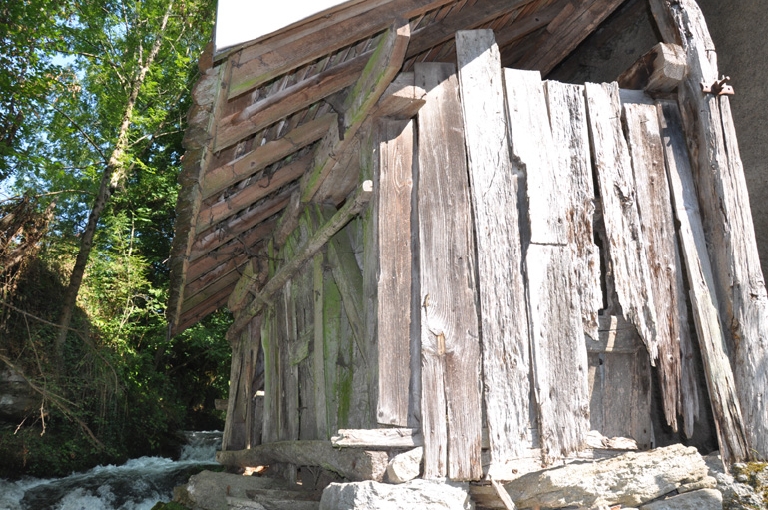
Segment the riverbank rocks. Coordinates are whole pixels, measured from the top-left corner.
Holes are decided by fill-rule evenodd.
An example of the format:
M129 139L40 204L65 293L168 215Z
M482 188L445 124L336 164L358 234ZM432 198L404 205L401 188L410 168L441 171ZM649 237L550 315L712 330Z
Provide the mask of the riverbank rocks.
M471 510L475 508L469 496L467 483L433 481L418 479L395 485L387 484L370 481L349 483L333 483L324 490L320 503L320 510L393 510L408 509L431 510Z
M589 508L594 507L621 505L625 507L637 507L672 492L682 485L699 482L707 476L708 469L702 457L695 448L678 444L645 452L631 452L612 458L594 462L575 463L528 474L504 485L518 509L530 508L555 509L572 506Z
M249 499L246 491L264 489L282 489L287 490L291 488L286 482L267 477L244 476L219 472L204 471L192 476L187 484L174 488L174 501L194 510L229 510L227 497Z

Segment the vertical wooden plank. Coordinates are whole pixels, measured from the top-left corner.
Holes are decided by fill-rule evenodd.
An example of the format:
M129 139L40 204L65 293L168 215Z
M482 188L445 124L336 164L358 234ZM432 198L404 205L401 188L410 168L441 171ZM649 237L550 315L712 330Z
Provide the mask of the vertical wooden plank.
M427 91L426 105L419 112L419 221L421 265L422 341L422 419L425 442L425 478L433 478L447 475L454 480L478 479L482 476L481 453L481 427L480 352L478 314L476 303L474 244L472 230L472 220L458 84L454 65L436 64L422 64L415 68L416 84Z
M282 383L279 373L279 360L277 323L275 309L271 307L265 311L265 315L262 325L262 331L261 336L265 362L264 405L262 440L265 444L279 440L280 398Z
M222 441L222 450L239 450L245 448L246 439L244 433L244 418L241 409L245 405L242 401L240 389L241 385L241 379L245 378L243 371L244 360L243 357L243 345L242 338L232 347L232 354L229 395L228 402L227 413Z
M581 305L572 260L573 249L569 244L571 226L568 219L573 207L574 195L570 185L572 171L569 157L559 157L552 135L543 86L538 71L525 71L506 69L505 74L506 93L512 153L525 172L527 187L528 217L531 239L525 258L527 299L535 398L538 409L542 453L546 462L580 449L589 431L589 411L588 362L581 317Z
M722 457L729 462L748 457L746 437L733 374L725 346L725 332L718 314L719 303L715 290L714 276L707 252L707 245L698 202L679 109L673 101L660 101L658 113L663 139L669 184L672 195L672 202L679 229L680 242L687 275L695 327L700 346L709 395L716 426Z
M362 260L363 292L365 336L365 343L360 353L377 353L377 348L374 342L378 337L378 299L379 247L379 183L379 147L376 142L378 138L378 126L374 125L367 137L361 141L360 156L360 179L372 180L374 184L374 195L369 204L362 212L363 246ZM371 383L368 389L375 393L374 398L378 397L378 389L373 386L373 381L378 381L378 367L372 364L367 367ZM375 355L371 362L378 361L378 355ZM373 409L377 409L377 403L373 402ZM373 416L373 423L376 423L376 416Z
M332 435L346 424L340 421L339 417L342 404L342 396L346 393L340 389L344 386L345 374L352 368L343 363L342 351L341 347L343 338L341 334L342 311L341 296L329 269L324 269L323 274L323 293L322 302L323 324L323 336L324 380L325 385L327 430Z
M628 150L622 131L618 84L598 84L586 83L586 95L592 153L597 174L607 241L607 258L610 264L615 289L624 316L637 327L653 364L658 356L656 328L657 322L643 237L640 224L635 187Z
M261 409L257 409L256 387L263 375L263 358L260 347L260 334L262 315L254 317L244 332L244 341L246 346L244 350L245 378L244 382L241 386L242 399L245 404L245 448L250 448L261 443Z
M699 6L693 0L682 0L673 4L654 0L650 4L666 42L678 42L685 49L688 70L685 80L679 89L678 98L695 164L698 197L702 207L702 219L708 236L714 280L718 297L725 338L732 350L732 360L747 440L745 456L768 459L768 369L768 296L758 254L747 189L728 97L702 93L701 84L711 84L720 77L715 48ZM734 450L737 458L741 452Z
M478 252L478 266L481 315L482 319L483 376L486 418L490 446L491 464L489 474L493 476L494 468L521 456L531 445L529 413L531 405L529 379L530 365L528 327L526 316L518 211L518 180L510 161L499 51L491 30L457 31L456 40L464 124Z
M596 339L598 334L598 311L604 308L600 277L600 256L598 247L594 243L594 229L593 225L595 192L590 151L586 108L583 85L566 84L552 81L545 81L544 86L551 129L559 168L570 168L566 176L559 176L558 185L568 187L563 194L570 199L570 211L566 217L570 233L568 243L571 249L577 288L580 296L582 320L584 331L591 339Z
M643 235L646 241L644 246L650 271L651 285L656 315L659 321L656 328L659 353L659 374L664 414L668 425L677 432L677 412L681 404L681 377L680 334L678 310L678 299L685 299L677 294L677 271L675 249L675 233L656 109L655 105L626 103L623 107L623 119L633 168L637 201Z
M331 376L331 374L326 374L326 349L325 342L324 299L325 295L324 280L324 266L325 256L324 252L319 252L313 257L312 266L313 287L312 291L313 301L313 361L314 397L317 439L330 439L331 435L328 419L328 403L326 399L326 375Z
M381 119L378 126L379 140L379 210L378 219L379 247L378 310L378 381L377 419L380 424L408 426L409 385L411 376L409 356L410 348L412 251L411 242L411 208L413 185L413 122Z

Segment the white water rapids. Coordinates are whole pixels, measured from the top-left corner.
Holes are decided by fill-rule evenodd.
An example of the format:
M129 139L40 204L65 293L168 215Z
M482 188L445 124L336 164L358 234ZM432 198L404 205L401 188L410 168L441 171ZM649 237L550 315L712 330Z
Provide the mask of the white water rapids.
M173 488L186 482L190 475L202 466L215 465L215 451L220 448L221 432L187 432L188 444L184 446L179 461L158 457L143 457L131 460L120 466L99 466L83 473L76 473L64 478L50 479L25 478L14 482L0 479L0 510L150 510L158 501L169 502L172 498Z

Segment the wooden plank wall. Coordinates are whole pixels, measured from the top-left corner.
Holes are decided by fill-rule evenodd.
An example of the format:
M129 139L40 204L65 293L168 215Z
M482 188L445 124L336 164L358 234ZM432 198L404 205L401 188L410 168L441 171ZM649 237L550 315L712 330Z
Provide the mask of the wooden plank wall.
M361 142L360 178L373 180L376 192L369 206L286 283L264 315L260 330L263 354L249 353L257 372L263 355L264 391L262 441L327 438L341 428L420 427L424 445L424 477L470 480L506 472L518 461L538 455L548 464L582 449L590 428L608 436L633 437L641 448L652 447L651 365L657 362L666 423L690 435L698 415L697 377L690 357L694 344L687 330L687 293L681 275L686 272L716 420L727 424L729 403L736 398L725 352L700 218L692 204L689 163L685 158L679 116L670 102L655 103L648 97L622 104L617 84L568 85L541 81L538 72L502 70L492 31L470 31L457 34L458 71L453 64L423 63L414 67L415 84L426 91L426 102L414 120L377 119ZM269 252L273 275L336 210L328 205L307 207L281 250ZM227 435L235 446L247 441L235 427ZM488 428L488 458L481 457L483 426ZM600 250L592 239L602 237Z

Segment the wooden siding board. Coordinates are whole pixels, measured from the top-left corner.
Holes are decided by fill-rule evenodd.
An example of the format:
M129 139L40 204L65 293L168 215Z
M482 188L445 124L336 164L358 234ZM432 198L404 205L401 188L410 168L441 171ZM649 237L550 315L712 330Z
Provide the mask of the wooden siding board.
M681 404L681 361L678 299L685 299L685 295L678 295L678 270L675 249L676 234L670 202L670 194L667 182L663 150L655 105L626 103L623 107L623 119L633 168L637 201L643 234L646 241L644 246L650 271L651 287L658 322L656 331L659 351L659 374L664 414L668 425L676 432L678 428L677 414Z
M403 426L408 425L410 371L411 291L412 259L411 232L411 209L413 186L414 129L413 122L381 120L379 124L379 207L378 211L379 259L378 298L378 382L377 419L380 424Z
M456 480L476 479L483 475L480 456L481 432L480 349L471 210L459 95L454 65L424 64L415 68L417 85L427 90L427 102L419 113L419 223L421 258L422 348L422 414L425 442L425 478L447 477Z
M573 229L569 220L574 208L575 191L571 185L572 172L570 157L561 157L554 143L548 115L544 89L538 72L507 69L505 79L512 156L525 172L530 240L525 257L527 302L535 400L538 411L541 446L545 462L566 456L581 447L589 430L589 402L587 356L582 324L582 310L575 270L572 265L572 248L569 244Z
M491 461L495 464L504 463L519 456L530 446L529 428L530 394L529 380L530 362L518 214L518 180L510 162L500 59L491 30L457 32L456 37L464 126L469 162L469 169L478 253L479 292L482 315L483 378L485 390L485 407L491 451Z
M696 196L695 184L680 112L676 104L670 101L659 101L659 120L664 138L665 158L675 217L679 223L680 244L687 275L694 323L701 352L710 400L723 460L730 461L747 457L745 431L733 373L726 348L724 328L718 313L719 305L715 288L715 279L707 250L707 244L698 200Z
M637 207L637 201L630 159L621 124L619 94L617 84L598 84L586 83L586 94L591 142L607 239L606 253L612 270L614 287L624 316L636 326L653 362L658 356L656 328L657 321L650 280L650 276Z
M569 230L568 243L571 249L577 287L580 296L583 330L591 338L598 338L598 312L604 307L600 279L600 252L594 241L593 219L595 211L595 192L583 85L575 85L546 81L544 87L558 168L569 168L567 175L560 175L557 182L569 189L564 194L570 202L566 218Z

